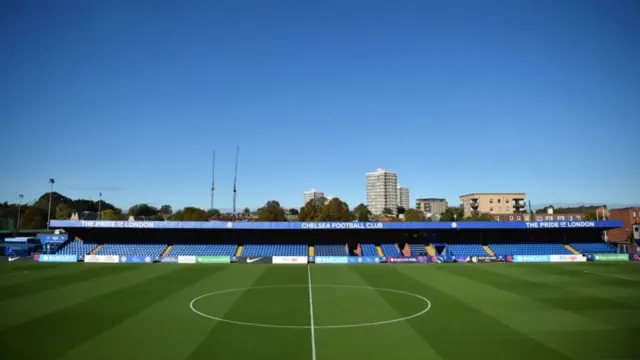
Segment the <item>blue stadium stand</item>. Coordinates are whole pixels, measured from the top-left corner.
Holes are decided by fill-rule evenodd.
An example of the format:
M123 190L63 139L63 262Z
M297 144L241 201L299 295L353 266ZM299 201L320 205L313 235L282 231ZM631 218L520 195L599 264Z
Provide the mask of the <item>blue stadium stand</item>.
M386 243L388 244L381 244L380 246L383 252L384 256L397 256L395 257L403 256L399 249L398 248L395 244L390 244Z
M448 244L447 249L452 256L460 257L475 256L488 256L488 254L480 244Z
M374 244L360 244L361 256L379 256L377 252L376 248Z
M56 252L56 254L67 255L76 255L81 256L88 255L92 250L99 245L96 243L86 243L81 240L76 239L70 242L65 246L61 249Z
M308 256L308 245L304 244L269 244L271 245L263 244L245 244L242 252L242 256Z
M153 257L162 255L163 250L168 246L165 244L104 244L104 246L97 251L95 255L108 255L131 256L151 256Z
M348 255L345 244L339 244L335 245L315 245L314 250L315 256L346 256Z
M565 248L563 244L489 244L488 246L493 250L496 256L517 255L572 255L572 252Z
M611 245L607 243L602 242L600 243L572 243L569 245L578 251L583 254L594 253L617 253L616 249Z
M410 249L411 253L412 256L416 256L427 253L427 251L425 247L427 245L423 244L409 244Z
M172 247L166 256L234 256L238 246L234 244L177 244Z

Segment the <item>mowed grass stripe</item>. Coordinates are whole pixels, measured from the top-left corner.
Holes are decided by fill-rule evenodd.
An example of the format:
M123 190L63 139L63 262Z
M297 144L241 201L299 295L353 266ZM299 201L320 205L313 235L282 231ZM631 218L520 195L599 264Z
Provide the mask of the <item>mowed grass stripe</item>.
M271 359L294 360L311 359L311 346L310 329L282 329L246 326L221 322L217 322L207 336L188 358L190 360L202 360L214 357L228 359ZM226 312L216 314L223 318L243 321L287 325L309 325L309 315L308 288L304 286L287 288L259 289L246 290L238 296L232 306ZM304 285L308 283L306 266L300 265L234 265L242 272L244 267L261 267L264 271L251 286ZM215 310L216 298L212 297L208 302L203 302L198 308L204 310L208 308ZM214 321L203 317L201 321Z
M0 332L0 337L11 344L19 344L27 338L36 339L37 346L24 346L10 347L4 350L9 359L58 358L75 347L104 332L150 306L162 300L171 293L178 291L200 280L204 274L194 267L176 267L176 270L152 278L143 283L126 287L83 302L76 305L6 329ZM134 269L135 266L126 267L117 265L107 269L116 271L120 268ZM96 282L94 286L100 286L100 282ZM155 265L143 265L152 268ZM73 297L73 293L67 295Z
M61 275L81 272L85 269L77 264L59 264L51 263L45 264L29 262L31 263L23 263L19 266L15 266L11 263L7 264L0 263L0 270L10 268L13 270L2 272L0 272L0 291L5 287L12 286L27 281L32 281Z
M192 299L200 295L216 290L241 286L250 286L264 270L250 266L238 271L238 267L226 265L210 265L183 265L187 266L196 266L202 274L201 280L176 292L170 293L161 301L147 308L101 334L77 347L58 360L108 360L130 358L132 353L139 354L139 358L162 360L181 360L187 358L208 334L216 322L201 318L190 310L189 304ZM234 303L231 296L215 303L222 313ZM216 358L225 358L226 351L216 352ZM172 267L181 265L169 264L160 264L159 267Z
M368 289L369 285L352 268L357 267L366 267L378 265L324 265L311 267L313 283L319 285L323 284L357 286L364 287L360 289L318 286L313 288L316 325L360 324L384 320L398 319L403 316L374 290ZM318 360L331 359L342 360L362 358L373 360L382 360L412 358L421 358L437 360L442 358L404 321L389 324L337 329L319 329L315 331ZM422 301L402 294L390 294L397 301L405 301L407 313L412 314L418 312L426 306Z
M455 359L484 357L491 353L491 359L503 359L507 360L520 359L556 359L560 360L571 359L570 357L505 324L492 316L472 305L479 289L465 289L464 284L458 283L453 278L433 280L442 276L438 270L439 266L399 265L388 265L388 267L372 268L367 271L359 270L360 275L372 286L383 287L393 287L423 295L432 300L432 308L428 316L408 320L409 324L445 359ZM439 288L439 284L444 284L448 289ZM399 306L390 300L390 306ZM450 291L452 287L456 291Z
M0 302L13 298L21 297L59 287L61 287L88 280L98 280L102 277L111 275L115 273L120 273L133 270L124 266L114 266L113 264L93 266L88 264L72 264L80 269L70 273L57 273L47 277L39 278L5 286L0 288Z

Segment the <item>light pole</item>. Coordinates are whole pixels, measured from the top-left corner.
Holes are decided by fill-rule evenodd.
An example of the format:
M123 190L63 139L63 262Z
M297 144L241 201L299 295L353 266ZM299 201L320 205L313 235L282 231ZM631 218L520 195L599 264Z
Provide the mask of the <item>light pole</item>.
M48 209L47 228L48 229L50 228L51 208L52 198L53 186L55 183L55 179L51 178L49 180L50 185L49 202Z
M24 195L22 194L18 194L18 196L20 199L18 206L17 224L16 227L19 232L20 226L21 207L21 206Z
M100 191L99 195L100 201L99 199L98 210L98 220L101 220L101 206L102 198L102 194Z

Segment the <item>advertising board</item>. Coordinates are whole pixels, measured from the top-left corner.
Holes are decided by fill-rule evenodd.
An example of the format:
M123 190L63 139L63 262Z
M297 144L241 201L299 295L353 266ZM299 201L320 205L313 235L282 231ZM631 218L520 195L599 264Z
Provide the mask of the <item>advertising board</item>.
M594 254L594 261L618 262L625 262L629 261L629 255L627 254Z
M119 263L120 258L116 255L86 255L84 259L85 264L86 263Z
M412 256L408 256L406 257L387 257L387 261L388 263L399 264L410 264L425 263L429 263L429 259L428 257L418 256L419 257Z
M178 256L178 263L183 264L196 264L196 256Z
M307 264L307 257L305 256L277 256L272 258L272 263L275 264Z
M349 264L380 264L381 262L380 258L379 257L371 256L350 256L352 257L348 257L348 260Z
M550 262L550 256L548 255L514 255L513 258L513 262L516 263L530 262L531 263L546 263Z
M231 262L231 258L228 256L200 256L196 257L196 263L203 264L221 264L225 263L227 264Z
M161 263L178 263L178 257L176 256L163 256L165 257L161 257L160 260Z
M470 262L473 263L486 263L499 262L500 260L495 256L471 256L470 258Z
M345 264L349 263L350 258L346 256L316 256L315 259L315 263L318 264Z
M586 262L587 260L586 256L580 255L550 255L549 258L550 258L550 262Z
M38 262L57 262L70 263L77 262L78 259L77 255L53 255L41 254L38 258Z
M120 259L120 263L146 263L148 264L153 262L153 259L149 256L121 256Z
M235 257L235 261L238 263L243 264L272 264L272 257L264 256L266 257L245 257L241 256L239 257Z

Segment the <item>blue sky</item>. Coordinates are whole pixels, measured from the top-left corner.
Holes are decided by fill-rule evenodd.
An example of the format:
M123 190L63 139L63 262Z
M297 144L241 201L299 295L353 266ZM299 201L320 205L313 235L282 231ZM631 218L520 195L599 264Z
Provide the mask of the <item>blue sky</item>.
M353 206L365 200L365 173L383 167L398 173L401 184L410 188L411 197L443 197L456 204L461 193L522 190L533 203L571 202L640 203L638 155L640 151L640 4L636 1L543 0L503 1L191 1L95 1L11 1L0 3L0 114L4 153L0 186L0 200L16 201L18 192L30 200L48 191L48 177L56 178L56 190L70 197L97 199L101 190L105 199L125 208L136 203L208 206L212 149L217 150L216 207L230 208L235 146L241 146L238 182L238 207L256 207L274 198L287 206L301 206L303 191L312 187L340 197Z

